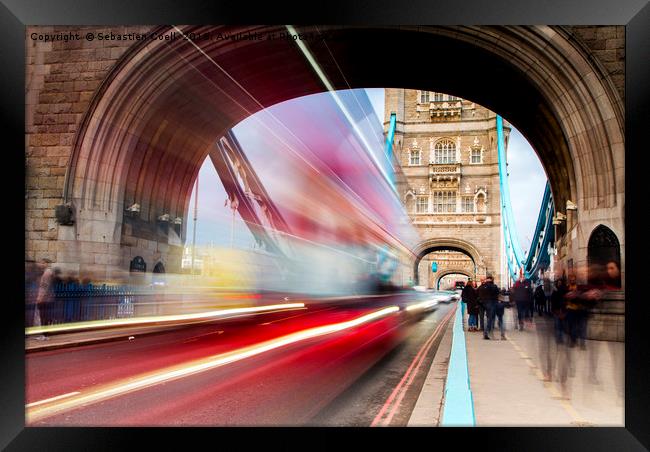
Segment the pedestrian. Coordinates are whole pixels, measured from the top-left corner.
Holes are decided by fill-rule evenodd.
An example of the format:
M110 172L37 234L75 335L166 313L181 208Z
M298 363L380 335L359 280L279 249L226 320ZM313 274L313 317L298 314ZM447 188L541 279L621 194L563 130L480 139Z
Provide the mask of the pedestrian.
M541 282L536 288L534 294L534 299L535 307L537 312L540 317L544 314L546 306L546 295L544 291L543 285Z
M57 276L55 269L51 268L51 260L45 258L40 261L40 268L42 271L42 276L40 277L38 291L36 299L36 304L38 316L37 324L34 326L46 326L50 324L52 320L51 317L52 306L54 301L54 287ZM47 340L49 339L46 334L42 334L36 337L37 340Z
M478 291L483 284L485 284L485 278L481 278L480 282L480 286L476 290L477 295L478 315L478 319L479 331L485 331L485 324L486 310L485 306L478 295Z
M494 324L495 316L499 318L499 324L501 332L501 339L505 341L505 329L503 321L504 305L499 299L499 288L494 284L492 275L486 275L485 282L478 290L478 297L480 301L485 307L487 315L487 323L483 332L484 334L484 339L490 339L489 335L492 331Z
M608 291L621 289L621 278L620 267L617 261L610 260L606 265L606 274L604 279L603 288Z
M461 296L463 300L467 305L468 319L468 331L478 331L478 313L479 315L478 297L477 292L474 286L476 284L470 279L463 290Z
M560 344L564 342L564 335L566 316L566 301L565 297L568 291L565 279L562 277L555 281L556 289L552 292L551 299L551 312L553 316L556 343Z
M552 282L550 278L544 278L543 283L544 293L546 297L545 311L548 316L552 317L551 306L551 296L553 292L554 288Z
M533 299L533 295L530 281L526 279L521 274L518 280L513 287L511 292L517 308L518 326L520 331L523 331L524 327L524 319L529 319L529 307Z

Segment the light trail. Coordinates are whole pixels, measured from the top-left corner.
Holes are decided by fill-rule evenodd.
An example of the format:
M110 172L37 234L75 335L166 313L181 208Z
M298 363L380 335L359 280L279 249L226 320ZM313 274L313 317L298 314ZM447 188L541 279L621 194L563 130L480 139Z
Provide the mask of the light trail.
M63 396L59 396L26 405L26 422L34 422L61 412L81 407L114 397L162 383L200 373L224 365L235 362L302 341L350 329L399 311L399 306L390 306L348 321L315 327L293 333L230 352L218 354L210 357L137 377L126 379L117 383L106 385L77 394L57 403ZM29 410L37 405L41 407Z
M381 226L381 222L370 206L335 173L327 167L324 171L337 183L333 185L333 189L349 199L355 204L361 215L382 232L387 235L386 239L394 244L406 254L412 254L409 247L391 233ZM281 121L274 115L230 74L191 39L176 25L171 26L213 65L229 78L236 86L261 108L260 113L269 117L285 130L310 153L310 148L299 138ZM236 99L204 74L184 56L178 55L211 84L237 105L258 123L266 129L296 157L318 174L323 173L311 163L271 128ZM366 149L384 177L390 182L390 177L386 174L369 147L364 137L360 136ZM340 107L345 108L340 100L330 88L334 88L327 82L328 90L332 91L335 101ZM355 132L359 133L358 128L354 122L350 121L355 128ZM348 110L342 110L346 117L350 116ZM395 193L396 188L389 183L389 187ZM343 186L349 191L343 192ZM288 29L289 25L284 27Z
M155 324L181 321L188 320L204 320L232 315L245 314L253 314L277 310L306 309L304 303L286 303L252 307L234 308L195 313L172 315L140 317L125 319L119 319L79 322L41 327L34 327L26 328L26 335L31 335L47 333L61 333L89 329L114 327L121 326Z
M66 394L64 394L46 399L39 401L27 404L26 407L29 408L40 405L58 400L75 395L79 394L79 392L78 391L74 391Z
M351 114L341 100L335 89L309 50L301 40L295 40L296 43L316 73L328 90L357 135L363 144L367 153L375 164L377 168L384 177L390 188L396 193L395 187L390 183L391 179L377 158L366 138L359 128ZM286 29L293 35L299 35L293 26L287 24Z

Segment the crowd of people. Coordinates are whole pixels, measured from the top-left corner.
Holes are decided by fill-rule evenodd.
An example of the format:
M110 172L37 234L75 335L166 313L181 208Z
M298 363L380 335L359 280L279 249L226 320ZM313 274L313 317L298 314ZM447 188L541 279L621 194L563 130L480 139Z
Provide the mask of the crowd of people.
M577 285L575 273L571 273L568 277L559 277L555 282L555 286L552 290L549 280L540 280L536 286L528 279L521 276L510 289L508 299L502 296L505 292L496 286L492 275L487 275L478 287L471 278L462 290L461 301L466 304L468 317L468 332L482 331L484 339L490 339L496 321L498 321L501 335L501 339L505 339L505 326L503 320L505 306L516 308L516 319L515 328L521 331L532 327L535 313L540 317L552 317L556 337L559 342L567 335L571 345L578 345L584 347L589 313L605 291L621 289L620 270L617 262L611 261L606 265L604 272L591 277L591 284ZM598 268L591 268L591 274L597 273Z
M468 316L468 331L483 331L484 339L489 339L493 329L495 321L498 321L499 327L501 334L501 339L506 339L505 332L504 314L506 305L500 296L500 291L494 280L492 275L488 275L481 281L481 285L477 288L475 282L470 279L465 286L462 292L461 297L462 302L466 303Z
M510 289L508 298L495 284L491 275L487 275L477 288L474 281L469 280L462 292L461 299L466 305L468 315L467 330L471 332L483 332L483 339L493 339L494 320L498 320L502 340L506 338L503 317L505 307L513 307L514 329L521 331L529 330L536 331L541 369L545 380L550 381L555 377L565 391L568 377L573 374L572 350L587 350L587 330L589 319L594 308L607 291L621 290L621 277L618 262L610 261L604 266L592 266L589 270L589 284L578 284L575 273L571 272L568 276L562 275L555 280L553 285L547 280L541 280L536 284L521 276ZM588 352L589 383L597 383L596 370L598 355L595 349ZM537 312L537 321L534 317Z

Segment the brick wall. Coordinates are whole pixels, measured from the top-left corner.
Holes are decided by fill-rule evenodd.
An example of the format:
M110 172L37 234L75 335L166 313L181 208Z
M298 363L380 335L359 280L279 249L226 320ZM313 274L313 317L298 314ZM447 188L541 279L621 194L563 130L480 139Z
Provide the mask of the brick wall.
M613 83L622 99L625 99L625 26L571 26L566 28L578 38L592 53L603 66L611 78Z
M89 105L94 93L119 58L134 41L90 41L86 40L45 42L31 39L31 33L79 32L83 36L87 32L105 30L97 27L54 27L27 27L26 36L26 197L26 259L40 259L46 257L56 261L58 227L54 215L54 207L62 202L64 182L75 134ZM117 33L143 31L150 27L110 27Z

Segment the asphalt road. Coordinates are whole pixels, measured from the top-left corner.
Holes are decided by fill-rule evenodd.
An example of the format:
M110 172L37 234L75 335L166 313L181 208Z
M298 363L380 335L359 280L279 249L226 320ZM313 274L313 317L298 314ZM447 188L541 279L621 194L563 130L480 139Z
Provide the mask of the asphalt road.
M27 425L38 426L169 426L274 425L406 425L444 330L441 321L451 314L455 305L440 305L437 311L424 314L390 308L404 301L388 297L354 304L318 304L307 309L273 313L198 325L121 341L27 354Z

